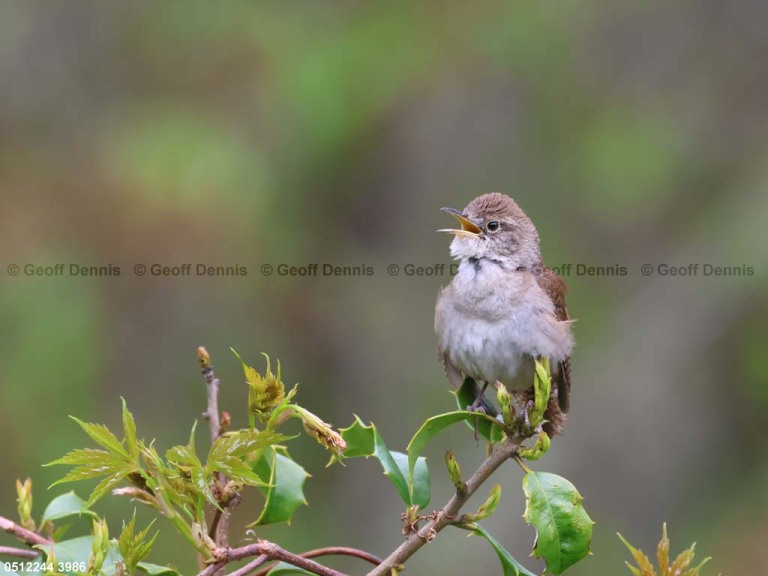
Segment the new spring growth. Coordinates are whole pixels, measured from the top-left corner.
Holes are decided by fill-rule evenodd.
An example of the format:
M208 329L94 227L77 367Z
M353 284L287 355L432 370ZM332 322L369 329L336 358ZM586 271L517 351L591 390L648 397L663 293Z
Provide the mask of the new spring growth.
M333 456L329 464L341 459L347 446L345 441L339 433L333 430L332 426L322 420L314 414L295 404L292 408L292 415L301 419L305 430L308 434L314 438L324 447L332 452Z
M407 535L413 532L418 532L418 525L421 519L420 510L419 505L415 504L408 507L405 512L400 516L403 521L403 527L402 531L403 535Z
M514 424L516 413L512 401L511 396L503 383L496 381L497 393L497 399L502 411L503 424L510 429Z
M205 370L211 367L210 356L205 347L199 346L196 351L197 355L202 370Z
M670 543L665 522L663 526L662 537L657 549L657 557L659 568L658 576L699 576L701 568L712 559L708 557L695 566L691 566L695 555L695 543L672 560L670 556ZM636 563L637 567L633 566L628 562L624 562L635 576L656 576L656 572L649 558L643 551L636 548L626 541L621 534L616 534L628 549Z
M35 530L35 523L31 516L32 508L32 482L30 478L27 478L23 483L17 479L16 482L18 509L18 513L21 525L28 530Z
M200 552L204 552L204 555L210 556L217 548L216 544L209 536L201 524L197 522L193 522L191 526L191 531L192 539L196 549Z
M459 494L465 494L467 490L466 484L462 481L461 474L461 470L458 462L452 450L448 449L445 454L445 461L448 471L450 479Z
M535 360L534 388L535 392L534 408L530 416L530 424L534 429L542 423L544 413L548 404L551 392L550 364L548 358L543 357Z
M551 441L549 436L545 432L541 431L538 435L536 442L533 448L521 448L518 453L520 457L529 460L537 460L549 450Z
M264 376L260 375L254 368L246 364L234 350L233 351L241 362L244 370L246 381L249 387L249 395L248 406L249 414L264 418L285 399L285 387L281 379L281 367L278 359L277 374L272 373L269 355L263 354L267 362L266 372Z
M109 552L109 534L106 520L93 520L93 534L92 549L88 561L87 574L99 574Z
M489 517L494 513L500 501L501 493L501 484L496 484L492 489L486 501L479 507L475 513L467 514L463 519L466 523L479 521Z

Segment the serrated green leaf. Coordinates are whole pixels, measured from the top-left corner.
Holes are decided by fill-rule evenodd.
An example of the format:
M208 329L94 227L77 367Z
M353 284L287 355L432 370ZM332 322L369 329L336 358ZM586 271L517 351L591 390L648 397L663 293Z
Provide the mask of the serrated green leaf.
M486 418L481 418L482 414L474 413L473 418L466 421L467 425L472 429L477 431L480 436L493 443L500 441L503 437L503 431L501 427L494 424ZM472 378L466 377L459 389L453 392L456 399L458 410L466 412L466 408L474 403L477 395L477 391L475 382ZM496 420L493 416L485 415L492 420ZM501 424L497 420L496 424Z
M97 501L108 494L111 490L115 488L128 476L129 472L121 472L108 476L101 481L100 481L94 489L86 502L86 507L89 508Z
M259 488L265 496L265 503L259 518L249 526L273 524L285 522L290 524L292 516L299 507L307 504L303 489L306 478L310 476L305 469L290 458L286 451L273 447L265 452L254 464L254 469L260 476L269 478L269 486Z
M128 409L125 399L121 397L122 403L122 417L125 440L126 447L131 457L134 461L138 461L139 450L136 427L134 417Z
M70 491L55 498L49 503L44 512L41 523L56 521L72 516L79 516L85 514L92 516L96 516L93 512L87 509L85 505L85 501L76 495L74 491Z
M226 434L218 438L213 444L210 450L206 467L206 471L215 470L216 461L226 456L238 458L243 458L258 450L277 444L286 440L286 437L273 431L257 431L253 429L245 429Z
M154 520L143 530L136 533L135 529L136 513L134 509L133 516L129 522L124 524L121 532L117 540L118 549L125 562L127 573L133 573L136 567L150 552L159 532L156 532L151 538L147 539L148 534L155 520Z
M540 472L528 472L523 479L523 488L526 498L525 521L536 528L537 535L533 553L536 557L544 559L548 570L557 575L561 574L569 567L589 555L593 524L582 504L583 499L571 482L555 474Z
M450 426L458 422L479 419L494 424L501 425L493 418L483 414L471 413L466 410L460 410L435 416L426 420L413 437L407 447L408 461L407 477L409 480L409 486L413 489L414 468L421 452L431 439L440 432Z
M110 430L106 426L98 424L84 422L73 416L70 416L88 435L95 442L111 453L118 454L125 458L129 458L129 455L122 444Z
M428 504L430 497L429 475L425 457L420 457L414 467L413 482L413 492L410 488L408 480L409 472L408 455L398 452L390 452L373 424L367 426L356 416L355 421L349 428L339 430L347 446L343 454L345 458L375 456L382 465L385 474L393 484L401 498L409 506L416 504L423 508Z
M283 562L280 562L273 567L268 573L268 576L291 576L298 575L300 576L305 575L314 576L314 573L304 570Z
M150 576L180 576L178 571L172 568L165 566L161 566L154 564L141 562L137 565L139 569Z
M456 524L457 527L468 530L473 534L484 538L490 543L499 558L503 571L503 576L537 576L529 571L521 564L496 540L482 527L478 524L472 523L470 524Z

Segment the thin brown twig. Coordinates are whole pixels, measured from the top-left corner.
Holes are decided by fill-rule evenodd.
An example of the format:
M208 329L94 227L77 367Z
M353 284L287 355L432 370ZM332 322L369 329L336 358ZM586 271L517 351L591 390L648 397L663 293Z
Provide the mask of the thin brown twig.
M204 419L208 422L209 426L211 445L219 438L222 432L218 403L218 396L220 385L220 381L215 375L213 366L210 360L210 356L205 348L201 346L197 350L197 354L201 367L201 372L206 383L207 401L206 410L203 414ZM228 544L228 533L230 513L226 504L220 508L215 508L209 531L209 536L218 546L227 548ZM216 474L217 483L222 486L226 483L226 478L220 473Z
M304 558L313 558L332 555L344 555L356 557L376 565L380 564L383 560L376 556L365 551L348 547L326 547L315 549L299 554ZM257 572L252 576L265 576L272 567L268 567ZM228 576L234 576L233 573Z
M5 546L0 546L0 555L5 556L9 556L32 560L38 557L40 553L39 551Z
M47 545L52 543L52 541L34 532L29 530L6 518L0 516L0 529L15 536L17 538L30 545Z
M260 555L254 560L240 568L228 574L228 576L248 576L251 572L265 563L269 561L269 557L266 555Z
M477 489L505 462L517 451L523 439L517 435L513 437L508 437L496 445L491 453L466 482L466 491L456 492L444 507L436 513L432 519L419 531L410 534L404 542L366 576L386 576L396 571L402 570L403 563L446 526L453 522L461 508Z
M264 540L260 540L255 543L238 548L217 549L213 554L220 559L201 572L197 576L212 576L222 567L231 562L255 556L266 556L270 560L281 561L321 576L347 576L343 573L326 567L312 560L287 551L276 544Z

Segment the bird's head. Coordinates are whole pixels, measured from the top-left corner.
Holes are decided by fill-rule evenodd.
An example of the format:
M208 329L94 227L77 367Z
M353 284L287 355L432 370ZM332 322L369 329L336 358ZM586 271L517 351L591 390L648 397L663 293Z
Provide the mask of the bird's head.
M532 268L541 261L538 232L532 222L511 197L498 193L491 193L479 197L470 202L463 211L450 208L441 209L454 216L462 227L455 229L442 229L438 231L455 235L451 245L451 255L458 259L489 259L511 268Z

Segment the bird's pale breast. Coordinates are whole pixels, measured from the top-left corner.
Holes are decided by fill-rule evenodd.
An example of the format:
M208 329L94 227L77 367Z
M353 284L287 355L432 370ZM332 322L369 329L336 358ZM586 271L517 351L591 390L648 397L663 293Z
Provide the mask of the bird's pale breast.
M442 353L447 355L450 361L465 374L479 380L492 382L499 380L512 389L525 389L531 386L533 379L533 356L540 355L548 357L554 364L570 355L573 343L568 323L556 320L553 302L540 287L531 273L506 270L492 263L474 264L463 263L450 285L441 292L437 305L435 325Z

